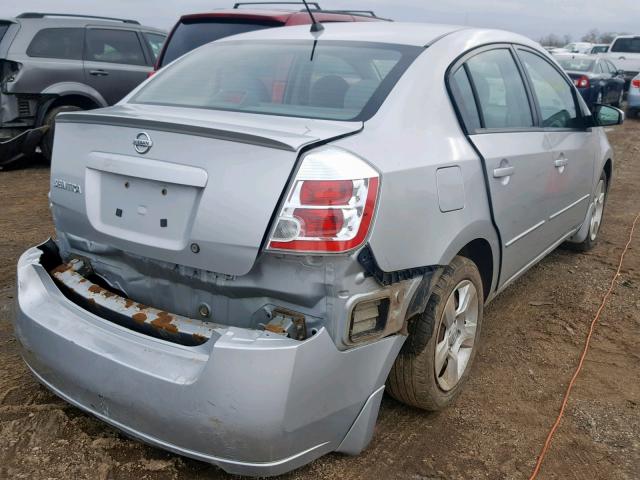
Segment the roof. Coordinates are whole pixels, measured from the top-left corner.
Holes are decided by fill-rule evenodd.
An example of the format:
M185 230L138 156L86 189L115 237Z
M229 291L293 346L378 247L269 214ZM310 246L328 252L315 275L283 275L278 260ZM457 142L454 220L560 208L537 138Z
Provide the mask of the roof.
M160 29L153 27L145 26L134 20L86 15L67 14L57 14L32 12L28 12L17 16L15 18L8 20L14 23L18 23L35 25L45 23L57 26L83 26L98 25L102 26L107 25L117 27L125 27L166 34L165 30Z
M379 22L357 22L353 23L331 23L323 24L325 28L318 38L323 40L358 41L423 46L427 45L440 38L453 32L466 29L466 27L460 26L419 23ZM309 25L283 28L265 29L251 32L226 38L218 41L231 41L239 39L280 39L303 40L312 38L309 29Z

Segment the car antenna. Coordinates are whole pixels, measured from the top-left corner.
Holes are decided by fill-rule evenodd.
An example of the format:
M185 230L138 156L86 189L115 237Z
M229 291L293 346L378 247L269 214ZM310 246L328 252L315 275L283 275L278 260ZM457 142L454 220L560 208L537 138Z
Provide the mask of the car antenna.
M304 5L312 21L312 24L309 32L316 33L320 32L324 30L324 26L319 22L317 22L306 0L301 0Z

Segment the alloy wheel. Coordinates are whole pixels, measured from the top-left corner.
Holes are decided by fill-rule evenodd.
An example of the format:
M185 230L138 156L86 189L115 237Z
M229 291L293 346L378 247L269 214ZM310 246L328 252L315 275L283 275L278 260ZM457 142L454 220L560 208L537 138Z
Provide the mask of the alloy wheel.
M594 200L594 210L591 218L590 225L590 229L589 233L591 241L595 241L601 224L603 215L605 198L605 183L603 179L601 179L598 184Z
M479 308L480 308L477 290L473 283L468 280L463 280L454 289L447 300L444 309L439 325L435 350L435 374L439 387L446 392L452 390L459 382L468 366L475 343Z

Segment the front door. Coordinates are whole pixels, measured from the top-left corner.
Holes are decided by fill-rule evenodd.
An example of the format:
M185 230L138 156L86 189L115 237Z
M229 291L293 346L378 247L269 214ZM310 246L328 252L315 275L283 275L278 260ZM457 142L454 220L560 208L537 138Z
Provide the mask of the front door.
M545 130L552 153L550 174L547 180L546 193L550 207L548 222L549 234L558 241L582 224L586 216L591 195L593 191L596 145L597 137L585 128L587 124L578 102L577 93L564 74L560 73L549 61L533 51L526 49L518 49L518 55L530 80L540 115L540 121Z
M138 33L133 30L109 28L92 28L87 28L86 35L84 70L86 82L100 93L109 105L115 104L145 80L151 68L151 60L146 58Z

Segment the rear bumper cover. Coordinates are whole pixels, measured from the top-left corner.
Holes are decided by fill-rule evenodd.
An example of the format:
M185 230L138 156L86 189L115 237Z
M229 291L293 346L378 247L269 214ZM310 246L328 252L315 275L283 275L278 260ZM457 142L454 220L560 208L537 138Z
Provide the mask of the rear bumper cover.
M39 144L43 136L49 128L47 125L39 128L27 130L10 139L4 139L0 138L0 167L5 167L20 160L24 157L35 153L36 148Z
M209 342L195 347L179 345L138 333L105 320L83 309L64 297L40 262L41 250L33 248L23 254L18 263L18 287L15 329L25 361L38 379L60 397L134 437L152 445L217 465L231 473L250 475L277 475L299 467L331 451L358 454L370 441L387 375L404 341L404 336L388 337L374 343L340 352L324 329L308 340L301 342L263 332L230 327L217 329Z

